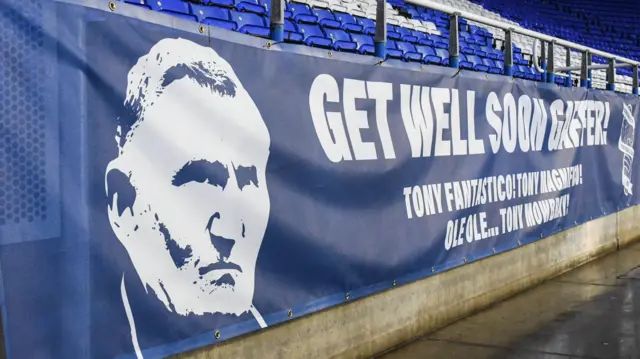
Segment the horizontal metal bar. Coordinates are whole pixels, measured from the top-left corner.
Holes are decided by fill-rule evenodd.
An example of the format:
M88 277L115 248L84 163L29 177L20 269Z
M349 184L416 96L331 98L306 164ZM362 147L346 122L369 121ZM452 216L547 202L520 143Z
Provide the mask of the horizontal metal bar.
M571 71L577 71L581 70L582 66L571 66L569 67L562 67L556 68L556 71L566 72ZM610 65L604 64L598 64L596 65L590 65L589 64L588 69L595 70L608 69ZM616 63L614 68L630 68L634 66L635 65L627 64L620 64Z
M568 41L543 34L520 27L520 26L498 21L474 14L429 0L406 0L406 2L426 7L449 14L459 13L461 18L473 21L487 25L507 30L527 36L549 42L555 41L556 45L566 47L583 52L588 50L593 55L597 55L609 59L614 59L619 62L635 65L640 63L636 61L608 53L595 49Z

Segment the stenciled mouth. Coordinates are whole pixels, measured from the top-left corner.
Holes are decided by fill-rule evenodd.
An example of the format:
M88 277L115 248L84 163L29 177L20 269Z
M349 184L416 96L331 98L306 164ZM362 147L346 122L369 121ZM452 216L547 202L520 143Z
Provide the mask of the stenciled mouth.
M236 270L242 273L242 270L240 266L234 263L230 262L216 262L200 268L198 270L200 275L202 276L212 271L219 270Z

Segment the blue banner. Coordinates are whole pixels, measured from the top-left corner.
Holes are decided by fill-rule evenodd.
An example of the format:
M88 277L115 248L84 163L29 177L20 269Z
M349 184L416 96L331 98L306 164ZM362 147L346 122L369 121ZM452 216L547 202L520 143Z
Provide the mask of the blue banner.
M114 11L103 1L0 0L2 37L0 48L0 253L2 316L8 358L157 358L216 343L522 246L566 229L638 203L635 122L640 110L638 96L556 86L445 68L396 62L267 41L196 24L119 3Z

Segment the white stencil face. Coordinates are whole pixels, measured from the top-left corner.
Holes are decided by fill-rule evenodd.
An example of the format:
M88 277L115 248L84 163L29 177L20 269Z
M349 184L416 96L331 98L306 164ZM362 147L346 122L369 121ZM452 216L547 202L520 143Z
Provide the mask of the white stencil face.
M119 157L110 163L107 173L115 169L127 176L133 189L135 200L130 208L122 209L118 202L123 193L115 192L108 211L112 229L127 250L135 268L144 284L172 311L182 315L211 313L242 314L250 309L253 297L256 261L268 221L270 204L266 180L266 167L269 154L270 137L259 111L226 62L211 49L178 38L178 40L163 40L171 43L141 59L129 74L129 86L144 83L139 118L121 143ZM134 97L141 88L129 88Z

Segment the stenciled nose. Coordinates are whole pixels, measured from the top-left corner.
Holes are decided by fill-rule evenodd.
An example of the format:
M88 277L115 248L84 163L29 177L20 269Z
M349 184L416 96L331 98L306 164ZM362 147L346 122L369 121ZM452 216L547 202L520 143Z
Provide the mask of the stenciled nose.
M219 253L222 260L226 261L229 257L232 249L235 243L235 239L227 238L216 234L216 222L222 221L221 215L219 212L215 212L210 218L207 225L207 230L208 230L211 242L214 247ZM245 227L243 222L242 225L242 231L241 236L244 237L245 233Z

